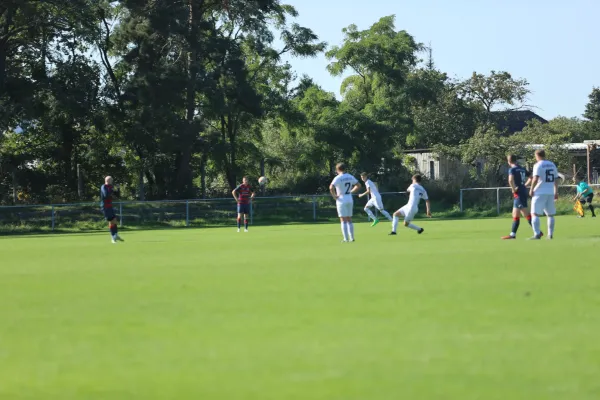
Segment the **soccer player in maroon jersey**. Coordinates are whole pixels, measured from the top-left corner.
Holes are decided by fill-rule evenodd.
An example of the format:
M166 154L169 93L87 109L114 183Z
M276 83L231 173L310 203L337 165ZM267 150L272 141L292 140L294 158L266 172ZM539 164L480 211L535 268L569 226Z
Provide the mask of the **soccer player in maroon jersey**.
M245 232L248 232L248 216L250 213L250 206L251 200L256 196L250 185L247 177L243 177L243 183L237 187L232 191L232 194L235 199L237 203L237 222L238 232L240 232L241 226L241 221L243 215L244 221Z
M101 195L100 193L101 200L100 205L104 215L104 217L109 224L109 228L112 239L113 244L119 241L124 241L118 234L118 228L116 215L114 211L112 203L113 195L119 195L119 190L114 188L113 183L113 179L110 175L105 178L105 184L101 186Z

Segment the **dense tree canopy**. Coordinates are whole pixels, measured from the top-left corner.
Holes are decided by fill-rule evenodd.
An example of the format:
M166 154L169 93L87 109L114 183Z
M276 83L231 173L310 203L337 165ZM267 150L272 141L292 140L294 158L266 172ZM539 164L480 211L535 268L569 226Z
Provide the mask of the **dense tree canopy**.
M385 16L363 31L353 24L343 30L344 40L328 48L310 28L296 24L297 10L276 0L44 0L13 0L0 4L0 202L16 201L12 193L23 192L31 202L93 200L104 175L110 174L123 184L126 197L143 199L207 196L225 193L238 183L242 175L268 174L274 191L314 193L325 191L336 161L346 160L354 170L380 171L383 186L394 187L404 178L403 149L439 146L467 161L504 135L494 130L489 117L494 111L527 108L528 81L514 78L507 72L475 73L465 81L453 80L435 66L431 50L405 31L396 28L394 16ZM584 114L587 122L564 119L529 126L515 141L536 140L543 144L594 137L600 120L600 92L594 88ZM311 57L324 52L329 61L328 70L332 76L345 76L338 95L323 90L309 76L299 77L283 57ZM508 149L492 147L486 150L492 159Z

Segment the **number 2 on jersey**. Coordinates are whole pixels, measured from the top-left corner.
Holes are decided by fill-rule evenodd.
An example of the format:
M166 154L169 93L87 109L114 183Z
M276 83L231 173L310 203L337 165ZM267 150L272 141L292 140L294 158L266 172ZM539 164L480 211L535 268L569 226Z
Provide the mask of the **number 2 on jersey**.
M352 185L350 182L347 182L345 183L346 189L345 195L349 195L351 193L351 189Z
M550 183L554 182L555 180L554 171L552 170L546 170L545 178L545 182Z

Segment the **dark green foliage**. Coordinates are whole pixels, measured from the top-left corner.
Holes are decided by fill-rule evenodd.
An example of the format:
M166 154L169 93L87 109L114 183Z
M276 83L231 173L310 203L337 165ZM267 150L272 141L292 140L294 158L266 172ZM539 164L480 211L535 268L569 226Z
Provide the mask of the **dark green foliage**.
M284 56L311 57L328 50L311 29L295 24L296 9L277 0L43 0L9 0L0 4L0 202L60 202L95 199L104 176L111 174L122 184L126 198L152 199L227 196L244 174L254 179L265 173L270 179L269 193L326 193L336 162L346 161L355 173L366 170L376 174L382 190L402 190L409 175L402 165L404 149L440 146L466 160L495 139L488 132L496 108L518 109L526 105L527 81L512 78L508 73L475 74L464 82L453 81L435 67L431 51L405 31L396 29L394 16L385 16L362 32L353 24L344 29L344 41L328 49L329 72L336 77L351 71L340 87L341 99L322 90L308 75L298 78ZM526 129L530 138L547 136L557 142L565 129L570 140L592 138L598 133L600 94L594 89L584 115L589 123L561 119L546 127L534 124ZM425 49L430 52L425 64L419 60Z

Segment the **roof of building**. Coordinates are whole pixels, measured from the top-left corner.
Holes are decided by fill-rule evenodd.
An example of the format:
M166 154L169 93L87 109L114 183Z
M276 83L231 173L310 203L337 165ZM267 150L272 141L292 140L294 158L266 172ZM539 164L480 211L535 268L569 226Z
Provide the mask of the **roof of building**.
M549 122L530 110L516 110L514 111L496 111L492 112L492 118L498 130L505 131L509 134L513 134L521 131L526 127L528 122L533 120L537 120L543 123Z

